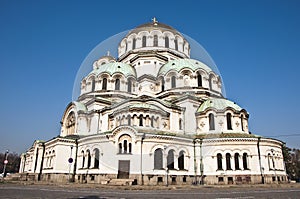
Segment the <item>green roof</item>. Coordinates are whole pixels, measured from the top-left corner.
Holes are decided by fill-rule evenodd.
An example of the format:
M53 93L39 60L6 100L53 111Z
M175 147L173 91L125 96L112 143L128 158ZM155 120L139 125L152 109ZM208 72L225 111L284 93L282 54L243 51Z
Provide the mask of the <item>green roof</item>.
M169 71L174 70L177 72L181 71L181 70L186 68L191 70L194 71L199 70L197 69L202 69L209 73L210 72L213 70L203 63L197 60L191 59L177 59L169 62L162 66L160 70L159 71L158 75L166 75Z
M102 65L100 65L98 69L93 70L90 74L94 74L97 75L103 73L107 73L111 75L115 74L116 73L120 73L124 75L125 75L125 77L133 76L136 77L136 73L135 69L131 66L127 64L119 62L111 62L113 63L109 63Z
M149 109L162 111L161 109L154 105L149 104L145 103L136 103L131 105L130 104L129 108L134 108Z
M86 112L87 110L86 106L82 103L76 101L72 102L74 103L76 108L77 112L79 111L83 111Z
M237 111L241 111L242 109L241 107L236 104L236 103L223 98L211 98L202 103L200 107L198 108L197 112L202 112L210 108L215 109L220 111L225 110L228 108L231 108Z

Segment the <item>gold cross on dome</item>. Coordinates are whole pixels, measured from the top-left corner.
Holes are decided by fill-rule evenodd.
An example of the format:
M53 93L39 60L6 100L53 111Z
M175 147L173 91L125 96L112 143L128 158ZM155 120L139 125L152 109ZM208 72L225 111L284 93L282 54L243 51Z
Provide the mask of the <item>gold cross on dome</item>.
M158 23L157 19L156 18L155 16L152 20L154 25L157 25Z

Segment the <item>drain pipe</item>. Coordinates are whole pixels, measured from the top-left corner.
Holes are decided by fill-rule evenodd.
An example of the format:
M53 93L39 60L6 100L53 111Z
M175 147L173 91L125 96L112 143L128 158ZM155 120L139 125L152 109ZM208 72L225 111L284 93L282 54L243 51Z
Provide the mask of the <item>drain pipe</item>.
M196 138L194 138L193 141L194 157L194 183L192 184L196 185L197 183L197 171L196 156L196 145L195 147L196 142Z
M202 150L202 146L203 140L204 139L200 138L200 169L201 179L200 184L203 185L204 184L203 181L203 161Z
M259 162L261 177L261 181L263 185L264 183L264 178L262 169L261 158L260 147L260 143L261 137L258 137L257 145L258 153Z
M72 179L71 178L72 182L75 182L75 178L77 166L77 160L78 146L78 139L75 139L75 143L76 147L74 148L76 148L75 153L75 158L73 170Z

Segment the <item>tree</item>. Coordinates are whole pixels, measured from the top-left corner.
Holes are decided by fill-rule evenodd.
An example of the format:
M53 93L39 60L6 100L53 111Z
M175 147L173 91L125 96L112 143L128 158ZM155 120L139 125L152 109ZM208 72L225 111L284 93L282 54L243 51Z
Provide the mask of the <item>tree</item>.
M20 157L17 153L13 152L15 153L8 153L7 156L8 163L7 163L5 171L7 173L17 173L19 171L20 161ZM2 173L4 168L5 153L0 153L0 173Z
M287 147L284 144L282 151L283 151L283 155L286 167L286 171L288 176L290 180L295 180L299 182L300 178L300 149L291 149Z

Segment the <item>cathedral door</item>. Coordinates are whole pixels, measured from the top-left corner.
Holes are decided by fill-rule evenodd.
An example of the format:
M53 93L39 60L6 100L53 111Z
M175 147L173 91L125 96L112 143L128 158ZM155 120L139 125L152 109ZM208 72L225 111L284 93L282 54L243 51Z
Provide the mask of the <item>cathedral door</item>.
M130 161L128 160L119 160L118 176L116 177L119 179L128 179L129 177L130 165Z

